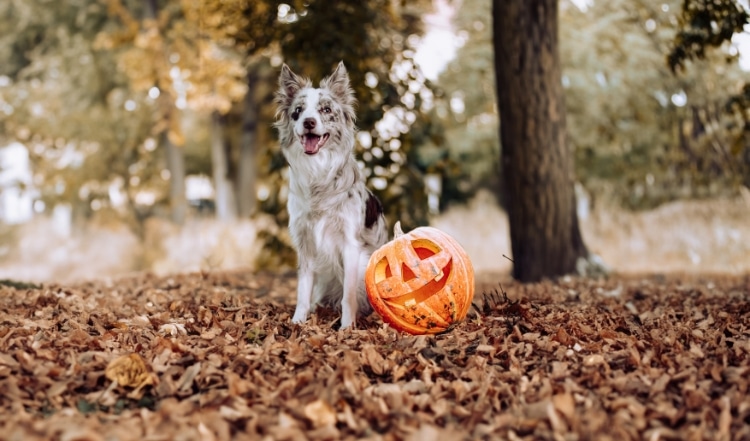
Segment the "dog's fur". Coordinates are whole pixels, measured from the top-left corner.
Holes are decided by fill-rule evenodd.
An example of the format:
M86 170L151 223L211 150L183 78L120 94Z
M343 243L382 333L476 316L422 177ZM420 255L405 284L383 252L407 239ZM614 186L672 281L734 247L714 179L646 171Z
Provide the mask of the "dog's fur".
M288 209L290 233L298 255L298 286L296 310L292 320L297 323L306 321L311 310L320 305L341 308L341 328L347 328L353 325L358 314L369 314L372 309L367 298L364 282L364 273L372 252L388 240L382 206L376 197L366 188L363 176L353 154L355 139L355 101L346 69L340 62L330 77L323 79L319 88L313 88L310 80L296 75L286 64L282 68L276 102L278 106L276 126L279 131L282 151L290 166Z

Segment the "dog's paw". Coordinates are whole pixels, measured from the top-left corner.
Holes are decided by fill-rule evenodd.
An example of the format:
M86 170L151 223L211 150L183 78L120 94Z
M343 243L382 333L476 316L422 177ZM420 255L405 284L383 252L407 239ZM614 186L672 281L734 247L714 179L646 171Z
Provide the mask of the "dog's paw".
M341 324L340 329L345 329L352 328L355 323L355 318L347 314L343 314L341 318Z
M308 311L304 310L298 308L295 312L295 313L292 319L292 323L297 324L298 324L302 323L306 321L308 317Z

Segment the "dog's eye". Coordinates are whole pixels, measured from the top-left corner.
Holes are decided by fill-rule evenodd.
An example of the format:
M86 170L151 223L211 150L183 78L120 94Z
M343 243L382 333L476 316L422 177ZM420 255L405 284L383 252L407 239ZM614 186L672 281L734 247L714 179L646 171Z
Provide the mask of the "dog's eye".
M327 114L332 112L330 111L332 111L330 107L326 106L327 107L324 107L322 111Z
M298 106L294 109L294 113L298 114L302 112L302 108Z

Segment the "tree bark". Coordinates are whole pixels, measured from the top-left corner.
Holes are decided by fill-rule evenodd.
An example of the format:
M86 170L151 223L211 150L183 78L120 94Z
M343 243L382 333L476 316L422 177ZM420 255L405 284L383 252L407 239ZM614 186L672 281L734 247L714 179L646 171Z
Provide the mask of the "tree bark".
M565 112L558 44L558 0L493 0L493 42L496 56L495 62L502 151L501 156L501 168L504 179L514 266L512 276L525 283L575 272L578 259L589 256L580 233L575 202L573 159L567 143Z
M217 112L213 112L212 117L212 136L211 141L212 163L212 168L215 192L215 198L216 216L218 220L223 221L232 220L236 218L234 191L230 180L228 176L228 161L227 146L225 134L225 119Z
M166 163L166 167L170 175L169 193L170 215L172 221L178 225L182 225L186 218L188 209L186 191L185 176L186 178L184 151L181 146L177 145L170 140L169 131L168 127L161 135L162 141L165 151ZM158 6L156 0L144 0L144 19L153 20L157 20ZM163 118L171 123L171 118L174 118L172 103L163 105ZM161 97L163 103L166 97Z
M187 203L185 183L185 171L184 152L182 148L173 144L168 138L166 131L163 136L163 140L166 156L166 163L167 169L170 173L169 199L171 211L171 218L174 223L181 225L184 223L187 213Z
M237 199L238 215L241 219L250 217L256 209L257 199L255 186L257 173L256 146L258 139L258 94L256 90L258 86L258 76L254 71L253 67L250 67L248 77L248 90L244 102L244 111L242 119L242 130L240 138L240 147L237 178Z

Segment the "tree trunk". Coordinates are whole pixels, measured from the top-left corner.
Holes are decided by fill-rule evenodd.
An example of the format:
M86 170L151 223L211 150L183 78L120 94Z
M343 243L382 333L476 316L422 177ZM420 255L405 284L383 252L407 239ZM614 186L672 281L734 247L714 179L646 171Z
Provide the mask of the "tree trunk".
M244 111L242 121L242 131L240 139L240 151L237 178L237 197L238 217L247 218L253 214L256 208L257 200L255 185L257 172L257 165L256 156L258 137L258 96L257 89L259 83L258 76L250 66L248 77L248 90L244 102Z
M212 135L211 139L212 167L215 192L215 197L216 217L221 221L226 221L236 219L235 201L233 188L230 180L228 176L228 161L227 146L225 134L225 118L221 116L218 112L214 112L212 116Z
M513 276L520 281L529 282L575 272L578 259L587 257L588 253L579 230L575 201L572 156L567 144L565 113L558 45L558 0L493 0L493 37L502 151L501 168L504 177L514 266Z
M187 215L188 207L187 203L185 179L186 175L185 168L184 151L180 145L177 145L170 140L169 129L165 129L161 136L165 151L166 161L166 167L170 174L169 196L170 212L171 220L175 223L179 225L183 224ZM156 0L146 0L144 3L144 19L152 20L156 20L158 9ZM163 117L172 124L174 115L172 114L173 110L170 103L164 107ZM162 97L163 101L167 97Z
M166 163L167 169L170 173L169 197L171 212L171 218L174 223L181 225L184 223L187 213L187 203L185 183L185 171L184 152L181 147L174 145L168 138L166 131L163 136L163 141L166 154Z

